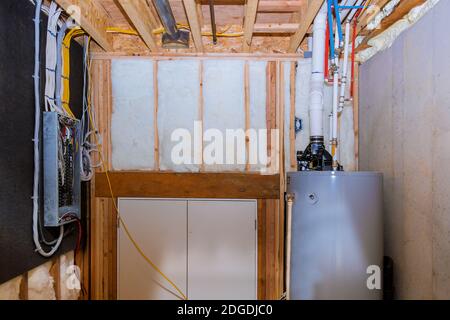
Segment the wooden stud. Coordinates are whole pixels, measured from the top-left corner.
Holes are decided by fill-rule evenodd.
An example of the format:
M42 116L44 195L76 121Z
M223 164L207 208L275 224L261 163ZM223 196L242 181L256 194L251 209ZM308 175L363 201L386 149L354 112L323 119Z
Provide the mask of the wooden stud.
M199 61L199 120L201 124L201 131L200 135L201 143L202 146L200 151L201 153L200 157L201 161L200 167L200 171L203 172L205 171L205 167L204 163L203 154L204 146L203 135L204 107L203 85L204 67L203 61Z
M153 86L154 108L154 124L153 122L154 128L154 150L155 168L154 166L155 171L158 171L160 167L159 143L158 118L159 95L158 84L158 61L156 60L154 61L153 62Z
M290 75L290 109L289 130L290 152L290 165L291 169L297 169L297 163L295 145L296 136L295 129L295 124L296 102L296 85L297 63L295 62L291 62Z
M272 155L272 138L271 131L276 128L276 62L268 62L266 70L266 118L267 126L266 124L267 132L267 153L270 158ZM272 163L268 163L268 167L270 167Z
M250 143L250 138L248 134L251 125L250 120L250 107L249 74L249 64L247 60L244 65L244 94L245 108L244 112L245 116L245 129L246 135L245 139L246 155L246 165L245 169L246 171L250 171L250 148L249 141Z
M250 52L251 45L252 41L254 25L255 24L258 5L259 0L248 0L246 4L245 11L244 24L243 31L244 29L243 51L246 52Z
M194 42L195 47L198 52L203 52L203 46L201 30L196 4L195 0L183 0L184 8L185 6L186 13L189 23L191 32Z
M113 47L111 39L107 32L107 28L112 25L104 8L95 0L56 0L56 3L62 7L81 27L83 29L106 51L112 51Z
M22 300L28 300L28 274L26 271L21 277L21 281L19 289L19 299Z
M278 84L278 117L279 139L279 165L280 189L278 206L277 233L276 243L277 243L277 273L278 287L277 294L280 298L283 291L284 267L284 214L285 210L284 206L285 182L285 108L285 81L284 62L278 62L278 73L279 77Z
M60 263L60 258L59 256L55 258L54 257L53 263L50 269L50 274L53 278L53 283L56 299L57 300L61 300L61 282Z
M257 202L257 206L258 214L257 218L258 224L257 234L258 236L257 240L258 246L258 250L257 256L258 260L257 264L258 268L258 281L257 288L258 292L257 297L260 300L266 300L266 262L266 249L265 245L266 229L266 200L260 199Z
M149 49L155 52L159 51L156 38L153 32L153 27L159 24L154 20L153 15L149 7L146 3L141 0L117 0L138 32L140 36Z
M201 29L202 29L205 24L204 19L202 7L202 5L199 1L196 5L197 12L199 24Z
M288 52L292 53L296 52L301 43L306 35L307 32L312 23L323 4L325 0L316 0L309 5L305 16L297 31L291 38L289 47Z

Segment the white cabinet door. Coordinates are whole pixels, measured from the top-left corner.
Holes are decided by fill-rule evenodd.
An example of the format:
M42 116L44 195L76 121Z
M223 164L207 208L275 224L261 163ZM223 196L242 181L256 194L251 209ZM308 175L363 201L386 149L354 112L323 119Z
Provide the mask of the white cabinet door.
M256 251L257 245L256 228L257 206L256 201L190 201L188 203L188 298L193 300L200 299L256 299L257 289L257 262Z
M185 293L187 289L187 204L187 200L163 200L119 199L119 208L121 215L133 237L148 257ZM140 255L125 233L122 226L118 230L118 299L177 299L166 290L176 292L158 273L154 271Z

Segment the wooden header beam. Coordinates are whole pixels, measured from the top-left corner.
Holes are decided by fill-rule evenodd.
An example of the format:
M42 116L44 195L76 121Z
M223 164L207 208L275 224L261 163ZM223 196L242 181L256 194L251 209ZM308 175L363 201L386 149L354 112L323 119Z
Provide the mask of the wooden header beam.
M107 28L111 25L107 14L104 8L98 4L98 2L94 0L55 0L57 4L63 8L81 27L84 30L106 51L112 51L113 47L111 39L107 32Z
M304 18L297 31L291 38L291 39L288 51L290 53L295 53L303 40L309 28L313 22L324 2L324 0L315 0L310 3L308 7Z
M183 0L183 2L190 27L191 32L194 42L196 49L199 53L204 51L203 46L201 28L200 21L199 23L198 9L195 0Z
M259 0L248 0L245 8L244 29L243 51L246 52L250 52L251 42L252 42L254 25L255 24L258 5Z
M146 3L141 0L117 0L131 21L141 37L149 49L154 52L158 52L159 50L155 36L153 33L153 27L158 24L149 8Z
M175 173L153 172L128 172L110 172L109 175L113 191L114 197L148 197L171 198L212 198L235 199L278 199L280 190L279 179L279 175L267 175L239 173ZM109 198L111 197L107 178L105 173L96 173L95 180L95 196Z

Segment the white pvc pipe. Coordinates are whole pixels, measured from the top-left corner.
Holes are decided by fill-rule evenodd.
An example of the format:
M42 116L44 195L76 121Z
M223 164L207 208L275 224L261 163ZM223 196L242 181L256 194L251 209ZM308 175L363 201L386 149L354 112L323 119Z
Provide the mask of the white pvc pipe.
M338 112L342 112L343 107L344 109L345 99L345 93L346 87L348 80L348 61L349 57L350 39L350 21L347 21L345 27L345 34L344 55L341 80L341 89L339 101L339 107Z
M324 104L323 100L324 90L324 78L325 56L325 42L326 32L327 10L326 4L324 4L317 15L314 21L313 32L313 43L312 66L310 101L309 113L310 115L310 136L323 136L323 118Z

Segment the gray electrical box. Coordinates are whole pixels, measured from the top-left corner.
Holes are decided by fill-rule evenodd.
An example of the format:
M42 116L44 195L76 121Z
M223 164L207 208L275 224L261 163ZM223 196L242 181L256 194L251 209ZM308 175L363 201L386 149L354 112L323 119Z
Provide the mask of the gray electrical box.
M81 218L80 213L80 195L81 191L80 168L80 159L81 155L80 144L80 123L78 120L66 117L55 112L45 112L43 115L43 159L44 181L44 225L47 227L57 227L74 221Z

